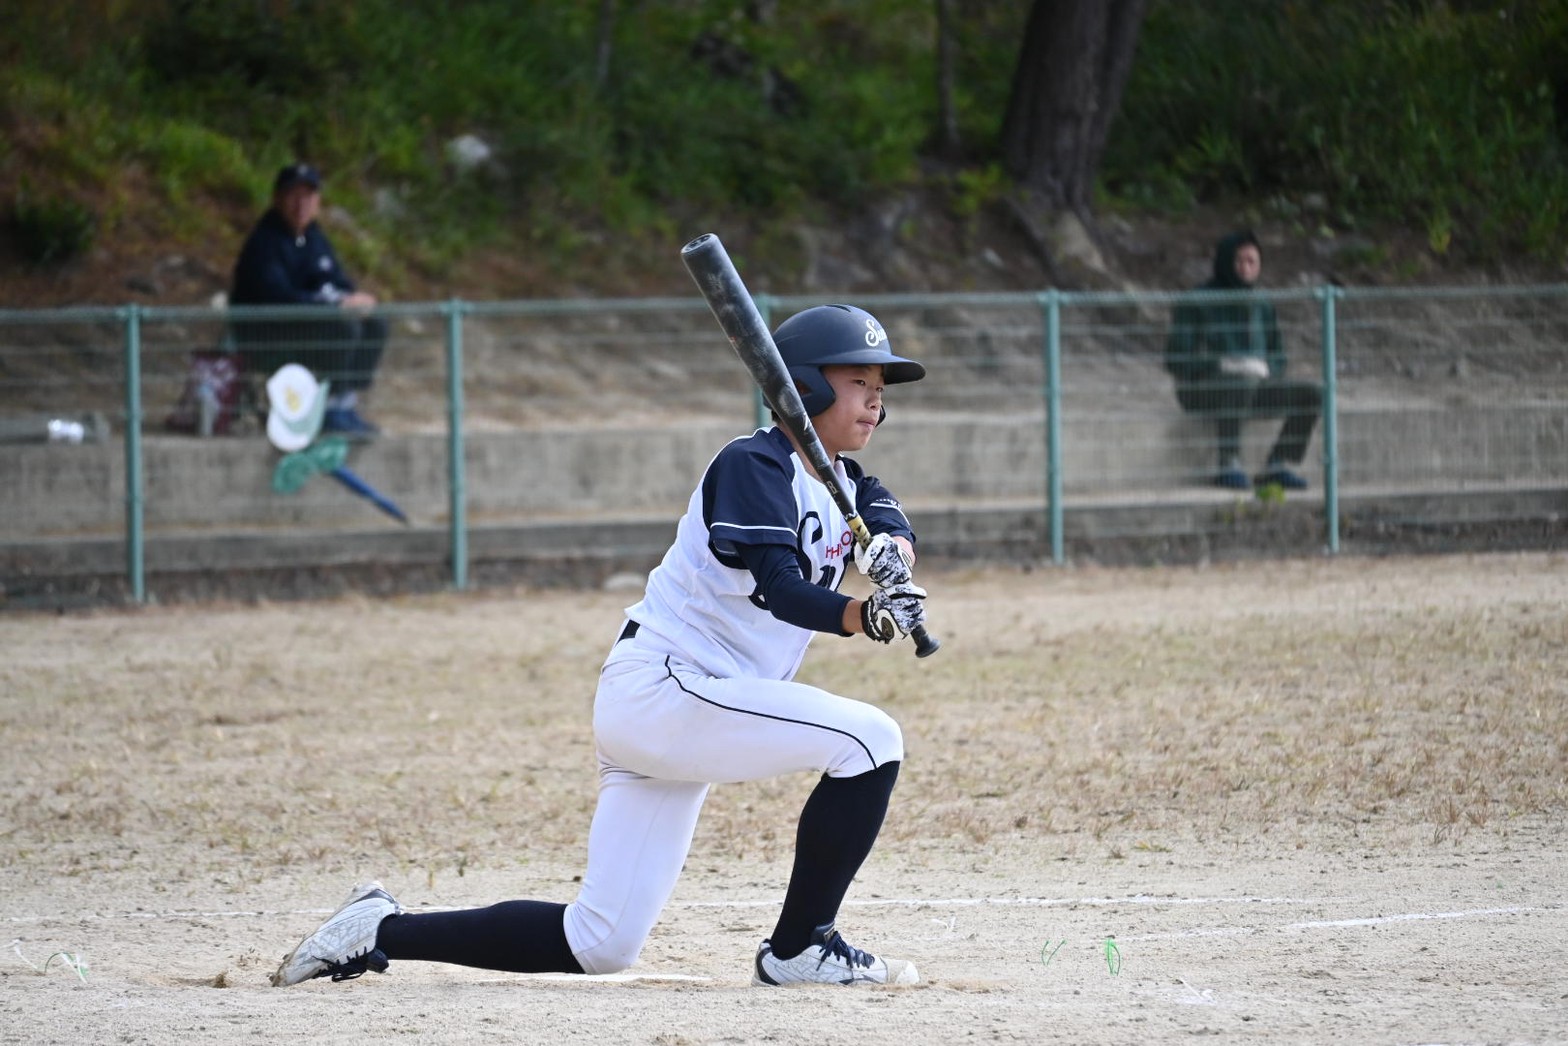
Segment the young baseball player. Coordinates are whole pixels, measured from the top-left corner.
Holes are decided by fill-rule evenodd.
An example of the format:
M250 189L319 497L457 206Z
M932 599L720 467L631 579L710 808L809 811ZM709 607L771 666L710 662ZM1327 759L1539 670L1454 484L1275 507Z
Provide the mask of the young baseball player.
M711 460L678 525L676 538L625 621L603 667L592 715L601 783L580 893L570 905L518 899L479 909L409 914L377 882L356 887L341 907L286 957L272 979L279 986L328 975L335 981L386 970L390 959L426 960L504 971L613 973L631 966L678 880L709 786L809 770L823 772L799 817L793 869L777 924L754 956L753 985L807 982L913 984L919 979L912 963L876 956L849 945L834 927L841 902L878 835L903 756L902 732L891 717L874 706L792 681L814 634L863 635L885 644L924 623L923 590L911 582L914 534L896 498L841 453L864 449L883 418L883 387L924 377L922 364L893 355L880 322L858 307L827 305L804 310L779 325L774 337L824 447L875 540L858 552L845 518L785 432L775 426L732 441ZM851 560L875 585L866 601L836 592Z

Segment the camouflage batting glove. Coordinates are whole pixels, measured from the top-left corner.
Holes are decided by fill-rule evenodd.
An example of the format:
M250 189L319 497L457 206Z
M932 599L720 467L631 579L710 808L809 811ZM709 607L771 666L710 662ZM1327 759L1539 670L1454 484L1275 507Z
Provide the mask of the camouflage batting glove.
M889 643L901 636L907 636L916 626L925 623L925 612L922 602L927 594L925 590L911 583L903 583L876 590L863 604L861 613L863 630L868 637L878 642Z
M882 533L875 536L865 549L856 549L854 560L857 567L876 587L885 589L895 585L903 585L912 583L911 561L905 549L888 534Z

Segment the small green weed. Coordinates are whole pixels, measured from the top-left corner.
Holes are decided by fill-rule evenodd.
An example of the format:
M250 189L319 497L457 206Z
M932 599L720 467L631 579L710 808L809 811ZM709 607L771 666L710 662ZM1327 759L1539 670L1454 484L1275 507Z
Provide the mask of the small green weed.
M12 218L19 246L25 259L35 265L63 263L86 253L92 245L97 227L97 218L89 207L72 198L52 196L37 197L24 190L19 192L14 204Z

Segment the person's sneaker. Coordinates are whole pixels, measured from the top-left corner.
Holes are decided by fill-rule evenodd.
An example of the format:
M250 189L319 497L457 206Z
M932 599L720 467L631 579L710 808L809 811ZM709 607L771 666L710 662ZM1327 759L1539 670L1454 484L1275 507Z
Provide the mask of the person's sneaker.
M1276 465L1270 467L1256 477L1255 486L1276 486L1288 490L1304 490L1308 488L1308 481L1284 465Z
M316 977L330 976L333 981L354 979L368 970L383 974L389 966L387 958L376 946L377 932L382 920L389 916L403 914L403 910L378 881L354 886L343 904L285 958L270 980L274 986L294 985Z
M369 441L375 439L380 433L379 428L361 417L354 408L329 408L324 411L321 432L339 435L351 441Z
M914 964L905 961L882 959L848 945L831 922L814 930L807 948L798 955L788 959L781 959L773 954L770 940L764 940L757 951L752 984L756 986L774 986L811 983L850 984L862 983L908 985L920 983Z
M1244 490L1249 489L1251 485L1245 471L1239 467L1231 467L1220 470L1216 475L1214 481L1216 486L1227 489Z

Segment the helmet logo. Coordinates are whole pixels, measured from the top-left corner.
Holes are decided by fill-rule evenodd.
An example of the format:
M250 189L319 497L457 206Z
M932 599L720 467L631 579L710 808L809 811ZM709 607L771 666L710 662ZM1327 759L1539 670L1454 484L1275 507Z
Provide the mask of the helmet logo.
M865 322L866 329L865 340L867 345L874 348L887 340L885 332L874 318L867 318Z

